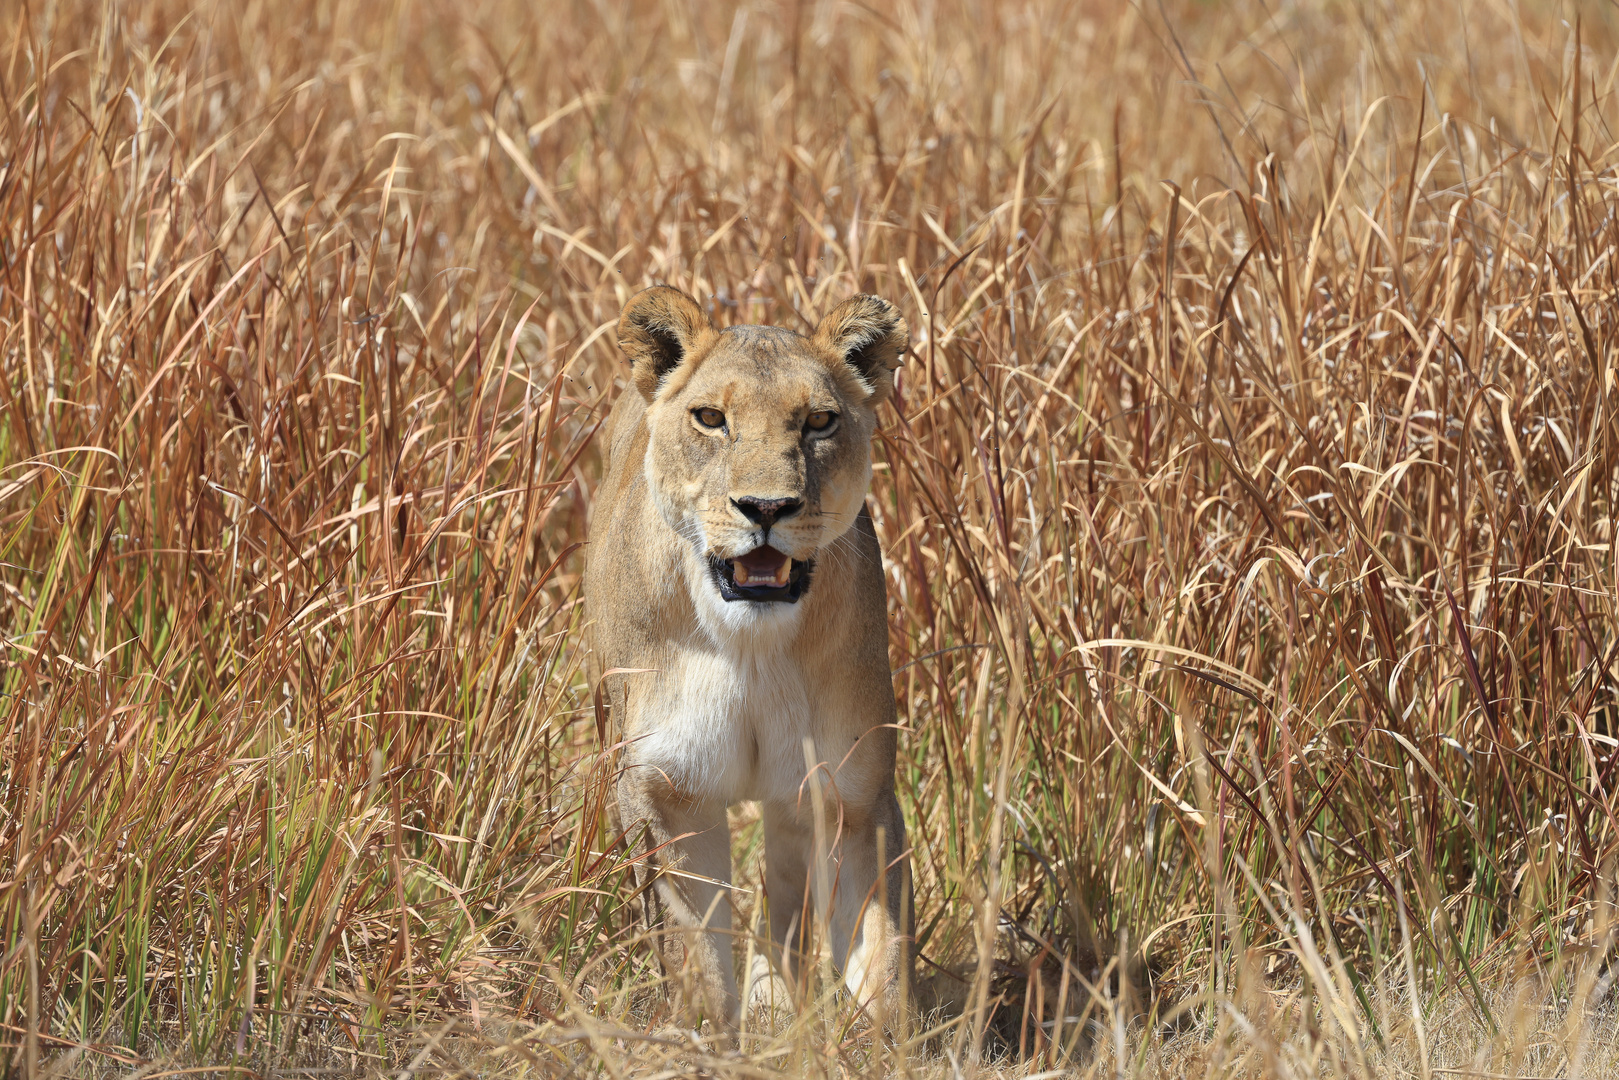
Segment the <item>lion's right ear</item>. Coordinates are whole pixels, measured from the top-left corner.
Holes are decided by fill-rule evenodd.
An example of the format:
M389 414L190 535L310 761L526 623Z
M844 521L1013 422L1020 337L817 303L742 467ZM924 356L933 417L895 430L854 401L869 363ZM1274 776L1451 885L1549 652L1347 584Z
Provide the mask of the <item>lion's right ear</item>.
M851 297L822 319L814 333L814 340L855 369L868 391L870 404L875 405L891 393L894 385L893 373L909 346L908 326L892 304L878 297L864 294Z
M645 398L650 402L666 376L696 351L705 346L717 332L696 301L683 291L667 286L654 286L634 295L623 309L617 331L620 348L630 361L634 383Z

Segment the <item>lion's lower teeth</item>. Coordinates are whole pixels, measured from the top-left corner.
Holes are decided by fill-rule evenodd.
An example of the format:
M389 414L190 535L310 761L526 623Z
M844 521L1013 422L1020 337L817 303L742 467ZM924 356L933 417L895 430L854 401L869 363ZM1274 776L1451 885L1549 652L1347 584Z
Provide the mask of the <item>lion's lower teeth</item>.
M785 560L775 572L751 571L733 565L740 573L734 574L739 584L746 586L767 586L780 587L787 584L790 573L790 562Z

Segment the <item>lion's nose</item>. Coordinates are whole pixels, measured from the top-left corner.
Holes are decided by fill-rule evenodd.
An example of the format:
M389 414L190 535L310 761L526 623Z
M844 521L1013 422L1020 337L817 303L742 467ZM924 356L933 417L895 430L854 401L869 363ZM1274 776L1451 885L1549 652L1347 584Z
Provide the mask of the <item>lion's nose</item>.
M804 501L794 498L765 499L751 496L731 499L732 505L750 521L769 530L778 520L788 517L802 509Z

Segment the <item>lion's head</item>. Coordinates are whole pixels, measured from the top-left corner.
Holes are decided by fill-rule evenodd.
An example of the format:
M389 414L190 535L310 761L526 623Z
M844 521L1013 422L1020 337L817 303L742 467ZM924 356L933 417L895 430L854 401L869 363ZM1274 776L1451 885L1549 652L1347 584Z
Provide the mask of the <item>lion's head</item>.
M645 474L662 517L687 545L703 587L730 607L761 612L767 601L794 603L809 589L817 554L841 538L859 516L871 477L870 444L877 406L893 389L893 372L909 343L906 322L889 303L867 294L853 297L828 314L808 337L780 328L748 325L716 330L692 297L672 287L654 287L635 295L625 307L618 325L619 344L631 362L634 385L648 401Z

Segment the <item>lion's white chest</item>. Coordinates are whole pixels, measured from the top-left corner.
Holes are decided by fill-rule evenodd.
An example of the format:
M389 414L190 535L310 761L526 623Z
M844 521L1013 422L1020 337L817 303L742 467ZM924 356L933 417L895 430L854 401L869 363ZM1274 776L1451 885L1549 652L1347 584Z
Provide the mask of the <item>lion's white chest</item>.
M642 728L630 752L635 764L662 769L678 789L700 799L733 803L741 800L794 798L805 771L803 740L813 731L812 692L801 666L790 651L731 652L705 647L679 648L657 678L652 697L641 712Z

